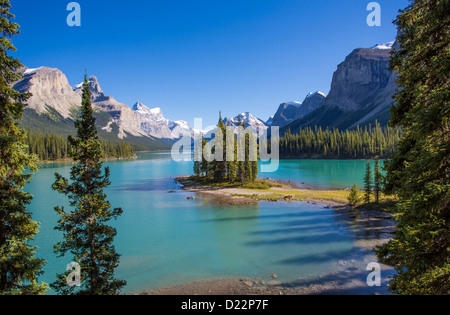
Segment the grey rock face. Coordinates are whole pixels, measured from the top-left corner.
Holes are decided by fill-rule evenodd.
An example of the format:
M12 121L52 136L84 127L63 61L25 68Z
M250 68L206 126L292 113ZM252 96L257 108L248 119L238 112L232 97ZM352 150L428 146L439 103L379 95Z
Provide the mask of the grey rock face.
M272 121L272 126L278 126L280 127L285 125L293 120L296 116L299 109L302 105L302 103L298 102L287 102L289 103L284 103L280 105L277 112L274 117Z
M134 110L127 105L119 102L112 97L104 93L98 81L97 77L93 76L89 79L89 86L91 94L91 101L94 107L99 111L104 112L109 114L110 120L105 126L99 126L104 130L111 133L114 122L119 128L118 137L122 139L129 135L140 137L145 137L177 139L184 135L189 135L193 132L185 121L177 121L173 122L165 119L160 109L150 109L144 105L139 103L136 104ZM23 78L14 84L13 88L21 93L31 92L32 96L28 101L28 108L35 110L37 113L42 114L49 112L49 110L55 110L65 118L76 119L73 116L81 105L81 99L83 83L71 87L65 75L59 70L45 67L34 69L22 69Z
M183 121L171 121L165 118L160 108L156 108L152 109L139 102L134 105L133 110L140 116L141 122L141 127L144 132L152 136L157 138L172 139L178 139L184 136L193 136L193 130L189 126L187 122Z
M13 88L22 93L31 92L32 96L27 102L28 104L28 108L35 110L37 113L42 114L47 112L49 107L53 108L65 118L71 118L71 114L73 110L81 106L81 97L73 91L65 75L59 69L44 67L34 69L23 69L23 78L14 84Z
M393 73L388 69L391 49L356 49L348 56L344 62L339 65L337 70L334 74L330 92L324 104L326 106L336 106L345 111L356 110L362 110L373 105L375 99L379 99L390 83Z
M134 136L147 136L141 128L140 116L131 109L128 105L118 102L112 97L104 93L101 88L96 77L93 76L89 78L89 83L91 94L91 98L92 104L101 110L110 114L114 121L119 127L119 137L122 138L126 137L126 132ZM82 83L81 83L73 87L74 92L75 92L81 96L82 92Z
M307 96L298 110L293 120L296 120L306 116L317 109L323 105L327 96L323 93L319 91L317 92L308 94L308 96Z

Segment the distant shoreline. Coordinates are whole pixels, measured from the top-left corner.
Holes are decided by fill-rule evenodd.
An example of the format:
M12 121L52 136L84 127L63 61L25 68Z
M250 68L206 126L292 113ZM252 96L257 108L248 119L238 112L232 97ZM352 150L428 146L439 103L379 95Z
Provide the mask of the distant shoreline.
M62 163L74 163L73 159L69 158L65 158L67 159L48 160L39 160L35 163L39 164L43 164ZM129 160L133 160L137 159L137 155L129 157L112 158L108 158L102 159L103 162L114 161Z

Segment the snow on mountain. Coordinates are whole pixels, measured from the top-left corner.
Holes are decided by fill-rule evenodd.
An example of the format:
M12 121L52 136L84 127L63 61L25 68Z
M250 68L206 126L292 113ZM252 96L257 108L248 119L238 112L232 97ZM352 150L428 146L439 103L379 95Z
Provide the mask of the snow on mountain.
M391 41L391 42L384 43L382 44L378 44L374 46L370 47L370 49L392 49L393 45L394 45L395 41Z
M246 113L242 113L234 118L230 118L228 117L223 120L226 127L228 125L235 128L236 132L237 130L238 123L239 119L239 115L240 116L242 121L245 122L246 127L250 127L255 132L263 133L264 132L269 128L267 124L265 122L249 113L250 112L244 112Z
M317 95L319 95L326 98L327 96L326 94L320 91L316 91L318 92L310 92L307 96L306 98L311 98Z
M150 108L139 102L133 106L133 110L140 115L141 123L141 128L148 134L154 137L160 138L171 139L178 139L184 136L192 136L193 132L187 122L181 120L177 121L171 121L165 118L162 111L160 107L154 108Z
M25 76L30 75L36 73L36 71L40 70L44 67L40 67L38 68L30 69L26 69L23 74Z

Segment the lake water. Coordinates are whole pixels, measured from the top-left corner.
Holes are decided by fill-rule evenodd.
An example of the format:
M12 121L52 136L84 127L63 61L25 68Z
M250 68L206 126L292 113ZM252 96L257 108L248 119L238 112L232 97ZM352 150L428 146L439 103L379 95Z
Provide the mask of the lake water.
M338 261L354 250L357 239L348 226L332 209L326 209L321 205L296 202L292 203L278 203L260 202L256 205L236 206L221 206L211 199L179 190L173 178L192 173L192 162L175 163L168 153L141 153L137 160L108 162L104 164L110 167L112 185L107 189L108 197L114 207L123 207L124 213L114 224L118 231L115 244L117 250L122 256L116 276L129 282L123 293L129 293L197 280L227 277L248 277L269 280L272 273L279 274L279 281L287 282L326 274L336 267ZM53 208L58 205L69 206L65 197L51 190L55 171L69 177L70 164L44 164L26 188L35 196L30 207L34 220L41 222L41 227L35 243L39 247L38 256L48 261L41 280L50 283L54 281L56 273L63 273L71 257L57 259L53 251L53 245L61 239L61 233L54 230L58 217ZM322 187L337 188L351 187L355 182L361 186L367 161L350 161L290 160L280 162L280 169L275 173L260 175L264 177L292 180ZM195 200L186 200L190 196L196 196ZM168 192L176 189L176 193Z

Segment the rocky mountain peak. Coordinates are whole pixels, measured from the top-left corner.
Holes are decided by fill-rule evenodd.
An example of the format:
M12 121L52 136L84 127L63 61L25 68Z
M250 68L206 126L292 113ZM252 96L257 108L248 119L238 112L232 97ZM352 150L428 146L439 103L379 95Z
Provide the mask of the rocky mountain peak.
M369 100L379 94L381 90L385 89L389 82L393 72L389 70L390 49L355 49L338 67L337 71L334 73L330 92L325 102L325 105L332 106L336 106L345 111L354 110L360 110L369 107L371 103Z
M302 105L302 103L297 101L292 101L290 102L282 103L279 107L276 114L274 116L272 120L272 126L283 126L292 121L296 115L299 109Z
M327 96L326 94L320 91L316 91L318 92L312 92L307 95L301 106L298 110L293 120L296 120L304 117L311 113L323 105Z
M267 124L266 123L249 112L245 112L240 114L233 118L227 117L223 120L225 126L229 126L235 129L236 133L239 122L239 115L241 119L244 123L245 123L246 127L250 127L255 132L263 133L265 131L269 128Z
M38 68L25 68L21 70L23 74L23 78L13 85L14 89L22 93L30 92L32 95L28 102L28 108L35 110L37 113L42 114L47 112L49 107L54 109L65 118L70 118L73 109L79 107L81 104L81 98L78 94L74 93L69 83L67 78L59 69L46 67L42 67Z

